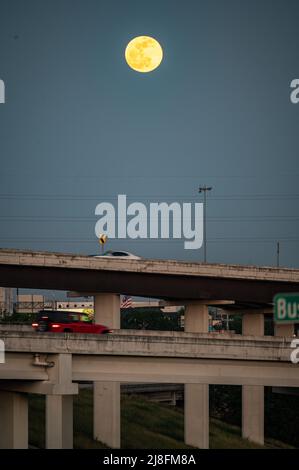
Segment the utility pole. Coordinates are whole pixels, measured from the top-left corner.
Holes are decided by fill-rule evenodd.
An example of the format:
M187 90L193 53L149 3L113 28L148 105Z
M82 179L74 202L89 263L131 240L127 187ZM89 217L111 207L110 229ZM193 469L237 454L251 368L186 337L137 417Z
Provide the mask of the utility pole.
M19 300L19 289L17 286L16 291L16 301L15 306L15 310L18 314Z
M277 267L281 266L280 265L280 242L277 242Z
M207 191L211 191L212 189L212 187L202 186L200 186L198 192L201 193L203 192L204 196L204 206L203 211L204 225L203 229L204 243L204 261L206 264L207 256L207 248L206 229L206 203L207 199L206 195Z

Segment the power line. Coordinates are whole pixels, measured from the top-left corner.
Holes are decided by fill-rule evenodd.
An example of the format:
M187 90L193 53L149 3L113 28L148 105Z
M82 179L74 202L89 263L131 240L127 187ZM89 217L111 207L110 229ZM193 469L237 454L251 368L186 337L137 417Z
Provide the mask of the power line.
M97 215L89 216L48 216L30 215L26 216L22 215L21 216L15 215L5 216L0 216L1 221L14 221L18 222L22 221L31 222L29 221L40 222L82 222L95 221ZM206 220L212 222L259 222L280 221L284 222L289 221L295 221L299 220L299 216L287 216L283 215L279 216L273 216L268 215L264 216L225 216L207 217Z
M129 179L137 179L135 178L145 179L197 179L197 176L191 175L172 175L168 174L162 175L129 174L125 175L124 174L118 175L114 174L110 175L105 172L105 174L92 174L88 175L80 173L80 175L76 175L62 172L51 174L48 171L47 178L56 180L59 179L92 179L101 180L114 179L123 180L124 178ZM223 179L221 180L230 179L262 179L287 178L297 176L299 176L298 172L287 171L285 172L279 172L278 174L272 173L271 174L267 173L250 174L242 175L200 175L205 179ZM1 173L1 177L8 177L15 176L16 173L14 168L14 170ZM36 171L22 170L22 175L33 175L35 178L38 174Z
M5 200L25 200L48 201L52 200L55 201L63 201L61 200L70 201L76 200L83 201L98 201L104 199L113 200L117 200L117 196L113 196L108 194L90 195L78 195L70 194L60 195L54 194L56 195L30 194L20 193L18 194L0 194L0 199ZM299 194L279 194L250 194L246 195L242 194L224 195L214 195L209 197L209 200L213 201L226 200L246 201L263 200L295 200L299 199ZM198 199L194 196L185 194L186 195L171 194L173 195L159 195L155 194L147 195L127 195L127 201L139 199L140 200L147 200L151 203L150 199L154 200L161 199L175 199L186 200L186 202Z
M38 237L0 237L0 242L17 242L28 243L32 242L45 243L56 243L60 242L67 243L98 243L97 239L82 238L74 239L59 237L44 238ZM246 238L232 237L217 237L209 239L209 243L231 243L277 243L277 237L250 237ZM184 238L178 239L134 239L126 238L128 239L123 239L124 243L130 242L131 243L133 242L137 244L142 243L180 243L185 240ZM280 237L280 242L288 243L295 242L295 243L299 242L299 237ZM114 239L109 239L111 240L120 241L116 238Z

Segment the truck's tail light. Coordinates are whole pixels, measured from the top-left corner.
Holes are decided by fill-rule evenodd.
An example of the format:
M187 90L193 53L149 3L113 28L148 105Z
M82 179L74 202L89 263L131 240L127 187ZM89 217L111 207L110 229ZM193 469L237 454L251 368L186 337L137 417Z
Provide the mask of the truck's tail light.
M38 325L38 323L32 323L32 327L37 327Z
M60 325L58 324L52 324L52 328L59 328Z

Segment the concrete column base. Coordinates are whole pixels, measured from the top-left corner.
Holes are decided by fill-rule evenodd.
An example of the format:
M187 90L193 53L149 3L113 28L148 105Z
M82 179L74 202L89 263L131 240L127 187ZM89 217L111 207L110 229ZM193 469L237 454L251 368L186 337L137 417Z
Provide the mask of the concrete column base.
M0 440L0 449L24 449L28 448L28 402L27 395L12 392L0 391L0 421L1 425Z
M260 313L247 313L243 315L242 322L242 334L245 335L264 336L264 314Z
M242 387L242 437L260 445L264 445L264 386L255 386L247 385Z
M73 395L46 395L46 449L73 449Z
M289 324L278 324L276 323L274 327L274 332L275 336L284 337L293 337L294 333L294 325L293 323Z
M201 304L190 304L185 306L184 325L184 332L200 333L204 333L209 331L209 319L208 306Z
M94 421L93 425L94 433L94 439L99 441L111 448L120 448L120 442L121 438L120 433L120 382L94 382Z
M209 385L205 384L185 384L184 401L184 416L185 444L202 449L209 449Z
M120 329L120 295L116 294L101 293L94 296L94 314L95 322L102 324L112 329Z

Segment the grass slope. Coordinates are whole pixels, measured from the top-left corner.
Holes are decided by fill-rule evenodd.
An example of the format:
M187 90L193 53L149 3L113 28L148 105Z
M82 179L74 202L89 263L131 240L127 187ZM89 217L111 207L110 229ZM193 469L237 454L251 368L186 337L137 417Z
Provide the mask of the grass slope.
M150 449L180 449L189 448L184 443L184 418L182 410L150 402L135 396L122 396L121 414L122 422L121 436L122 448L133 449L139 448ZM92 440L92 390L84 389L74 399L74 448L106 448L103 444ZM256 445L240 437L240 429L217 420L210 419L210 448L221 449L227 448L235 449L278 448L291 448L287 445L273 440L266 441L265 447ZM40 448L45 448L45 399L40 396L31 396L29 402L29 439L31 444Z

